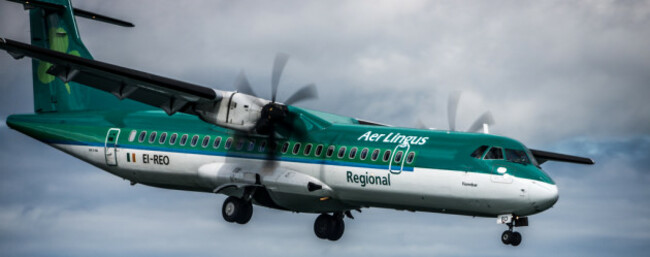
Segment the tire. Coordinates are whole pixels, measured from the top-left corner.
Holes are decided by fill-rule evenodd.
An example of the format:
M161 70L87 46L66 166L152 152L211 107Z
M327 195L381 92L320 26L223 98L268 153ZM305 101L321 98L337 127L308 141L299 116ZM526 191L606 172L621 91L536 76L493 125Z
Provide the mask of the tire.
M235 222L242 225L248 223L252 217L253 211L253 207L251 202L246 202L242 200L240 200L240 207L241 207L237 217L236 216Z
M337 218L331 217L329 236L326 238L332 241L336 241L340 239L343 235L345 226L342 218Z
M321 239L327 239L329 234L330 220L333 218L327 214L322 214L317 217L317 218L314 223L314 231L317 237Z
M241 201L240 199L232 196L229 196L224 202L222 208L222 215L224 219L228 222L235 222L240 214L242 206Z
M517 246L521 243L522 239L522 237L520 233L519 232L516 232L512 233L512 238L511 236L510 244L513 246Z
M513 235L513 232L507 230L503 232L501 236L501 241L506 245L507 245L511 244Z

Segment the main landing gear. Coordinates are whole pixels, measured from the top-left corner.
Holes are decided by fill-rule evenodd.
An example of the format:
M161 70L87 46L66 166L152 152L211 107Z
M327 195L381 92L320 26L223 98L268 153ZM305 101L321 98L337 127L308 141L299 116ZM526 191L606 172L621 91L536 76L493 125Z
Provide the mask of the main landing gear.
M314 224L314 231L317 237L321 239L327 239L333 241L335 241L341 238L343 234L345 226L343 219L344 215L341 213L334 213L332 216L326 213L322 213L324 214L319 215Z
M239 224L245 224L250 221L253 213L253 207L251 202L237 197L229 196L224 202L222 208L222 214L224 219L229 222L235 222Z
M498 223L505 224L508 226L508 230L504 231L501 236L501 241L506 245L518 246L522 242L522 237L519 232L513 231L513 227L528 226L528 217L522 217L510 215L502 215L498 217Z

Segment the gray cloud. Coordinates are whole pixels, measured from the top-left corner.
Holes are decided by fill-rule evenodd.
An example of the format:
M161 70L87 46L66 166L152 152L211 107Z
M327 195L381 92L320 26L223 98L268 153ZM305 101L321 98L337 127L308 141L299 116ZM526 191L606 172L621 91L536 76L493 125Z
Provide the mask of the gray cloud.
M520 140L532 147L585 155L597 160L595 167L552 163L543 165L560 186L561 199L553 209L531 218L531 227L523 229L524 243L515 251L498 243L498 236L504 228L487 219L375 209L366 210L353 221L348 221L343 240L333 243L316 240L311 229L314 215L293 214L256 207L252 223L242 227L222 222L218 209L224 197L134 186L0 125L2 177L0 184L0 249L8 255L50 255L73 256L102 255L311 255L345 256L360 255L481 255L578 256L645 255L650 241L648 172L650 109L646 99L650 92L650 1L557 1L535 2L508 1L486 2L460 1L359 2L173 1L75 1L75 6L135 22L136 28L129 29L78 19L79 30L89 50L99 60L222 89L229 89L242 67L260 95L269 95L270 73L274 53L281 51L292 55L280 88L281 100L304 83L316 82L322 98L300 106L402 126L413 126L418 118L432 127L446 128L446 98L454 90L464 90L458 115L458 127L465 128L484 110L492 110L497 123L491 130ZM0 117L32 111L30 60L15 60L0 52ZM28 16L18 4L0 2L0 36L28 42Z

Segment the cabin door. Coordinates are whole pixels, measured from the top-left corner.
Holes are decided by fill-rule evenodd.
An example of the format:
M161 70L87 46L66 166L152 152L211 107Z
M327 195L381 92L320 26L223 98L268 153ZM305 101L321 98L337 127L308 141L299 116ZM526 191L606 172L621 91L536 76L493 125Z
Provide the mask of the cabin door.
M105 154L106 164L110 166L116 166L117 164L117 157L116 153L118 137L119 137L120 129L115 128L111 128L108 132L106 137L105 144Z
M410 149L410 145L406 140L405 142L396 146L392 152L392 153L389 160L389 171L393 174L398 174L402 172L403 170L405 160L407 155L408 155Z

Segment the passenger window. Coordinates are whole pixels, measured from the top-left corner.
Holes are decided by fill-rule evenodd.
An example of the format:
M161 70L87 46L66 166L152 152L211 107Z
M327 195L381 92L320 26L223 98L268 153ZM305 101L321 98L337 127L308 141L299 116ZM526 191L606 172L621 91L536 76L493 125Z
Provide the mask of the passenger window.
M180 145L183 146L187 143L188 137L188 135L187 134L183 134L183 135L180 140Z
M361 152L360 157L361 160L365 160L367 157L367 153L368 155L369 150L368 148L364 148Z
M166 140L167 134L167 132L163 132L160 137L159 142L160 144L164 144Z
M231 148L233 139L230 136L226 141L224 147L227 150Z
M336 146L332 145L330 146L329 146L326 152L326 155L327 157L331 157L333 154L335 147Z
M287 152L289 147L289 142L285 142L282 147L281 151L283 154Z
M177 133L173 133L170 138L169 144L172 145L174 145L176 142L178 135Z
M197 145L199 137L198 135L194 135L191 140L191 146L194 147Z
M529 164L531 163L525 152L521 150L505 149L506 159L507 160L512 162L525 164Z
M151 143L153 143L155 141L157 134L157 132L153 131L155 132L153 132L150 134L148 142Z
M128 140L130 142L134 141L137 134L137 131L136 130L132 130L130 133Z
M300 149L301 145L301 143L296 143L293 148L292 152L294 155L298 153Z
M343 158L345 156L346 148L345 146L342 146L339 150L337 155L339 159L340 158Z
M304 150L303 153L303 154L307 156L308 155L311 153L312 145L313 144L310 144L306 145Z
M324 145L318 145L316 148L315 152L315 156L317 156L317 157L321 155L322 154L323 146Z
M487 150L488 146L486 145L482 145L472 152L471 157L473 157L479 159L483 156L484 152Z
M389 160L391 155L391 150L386 150L383 157L383 161L385 162Z
M252 138L249 142L247 150L250 151L252 151L255 147L255 140L253 139Z
M147 133L146 131L142 131L139 136L138 139L138 140L140 143L144 142L144 141L146 137L146 133Z
M503 156L502 149L498 147L492 147L488 152L484 158L485 159L503 159Z
M210 139L211 139L210 136L205 136L203 139L202 143L202 147L205 148L209 145Z
M266 147L267 141L265 141L265 140L261 142L259 148L258 147L259 152L264 152Z
M414 152L410 152L407 157L407 163L409 164L413 163L415 155L415 153Z
M236 150L240 150L243 148L245 141L244 143L244 139L239 139L236 146Z
M396 163L400 163L402 159L403 152L402 151L398 151L395 155L394 160Z
M220 145L222 139L219 135L218 137L216 137L213 143L213 148L217 149Z
M374 161L376 161L378 158L380 151L379 149L375 149L372 154L371 156L371 160Z
M358 151L357 147L353 147L350 152L349 154L349 158L352 159L354 159L356 157L357 149Z

